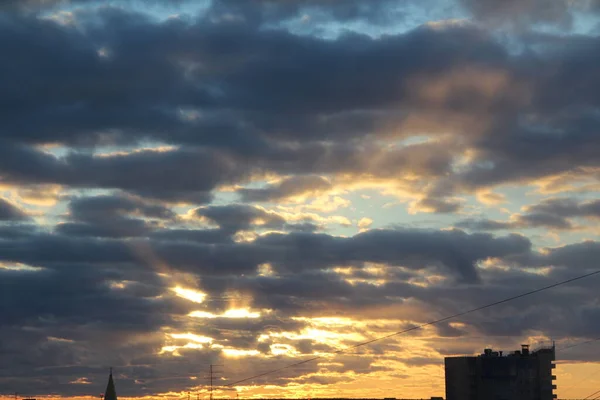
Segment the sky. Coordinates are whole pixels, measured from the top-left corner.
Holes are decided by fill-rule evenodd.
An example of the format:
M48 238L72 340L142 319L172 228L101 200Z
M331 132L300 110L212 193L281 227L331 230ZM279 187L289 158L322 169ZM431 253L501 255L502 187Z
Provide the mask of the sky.
M600 389L600 342L577 345L600 337L600 277L594 277L342 353L335 351L436 319L594 271L600 258L600 68L600 2L596 0L147 0L1 0L0 5L0 277L0 395L96 399L103 392L112 366L119 397L186 399L188 392L205 399L209 364L219 365L216 384L224 385L317 356L317 360L247 381L216 393L221 398L278 397L425 397L444 394L443 357L479 353L487 346L510 352L526 342L534 347L557 342L557 394L562 398L582 398Z

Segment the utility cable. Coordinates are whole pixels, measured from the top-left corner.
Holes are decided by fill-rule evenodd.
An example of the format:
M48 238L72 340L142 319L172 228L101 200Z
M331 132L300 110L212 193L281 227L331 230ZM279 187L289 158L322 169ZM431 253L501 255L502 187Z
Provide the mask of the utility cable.
M595 392L590 395L589 395L582 400L585 400L590 399L591 397L596 395L600 393L600 390L599 390ZM596 400L598 398L595 398L592 400Z
M564 347L559 348L556 350L565 350L583 345L584 345L598 341L600 341L600 337L598 338L592 339L584 342L578 343Z
M582 383L586 381L592 377L597 375L600 371L600 370L596 370L582 379L564 389L563 388L563 392L568 392L573 388L580 385ZM596 342L600 340L600 338L597 338L593 339L563 347L560 347L556 349L561 351L592 343Z
M442 318L411 327L407 329L396 332L360 343L338 350L332 352L332 354L340 354L350 350L384 340L429 326L431 326L466 315L502 304L512 301L567 284L593 276L600 274L599 270L582 275L521 294L461 312ZM226 387L235 386L235 385L279 372L283 370L298 366L327 357L325 356L316 356L311 358L258 374L224 385Z

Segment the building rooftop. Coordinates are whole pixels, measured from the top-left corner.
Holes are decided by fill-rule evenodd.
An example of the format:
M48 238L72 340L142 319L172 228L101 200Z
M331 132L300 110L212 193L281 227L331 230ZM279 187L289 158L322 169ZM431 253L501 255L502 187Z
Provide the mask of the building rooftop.
M554 353L555 349L555 345L549 346L543 346L539 347L534 350L530 350L530 346L526 344L521 345L521 350L516 350L509 352L499 351L495 351L491 348L484 349L483 353L476 357L523 357L536 356L539 354L545 354ZM471 355L465 355L463 356L446 357L448 358L475 357Z

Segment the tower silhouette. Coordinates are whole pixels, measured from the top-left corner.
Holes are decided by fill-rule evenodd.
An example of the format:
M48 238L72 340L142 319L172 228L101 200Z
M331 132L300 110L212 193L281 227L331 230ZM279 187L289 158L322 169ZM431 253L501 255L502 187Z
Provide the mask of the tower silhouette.
M112 372L112 368L110 368L109 378L108 382L103 399L106 400L117 400L117 398L113 377Z

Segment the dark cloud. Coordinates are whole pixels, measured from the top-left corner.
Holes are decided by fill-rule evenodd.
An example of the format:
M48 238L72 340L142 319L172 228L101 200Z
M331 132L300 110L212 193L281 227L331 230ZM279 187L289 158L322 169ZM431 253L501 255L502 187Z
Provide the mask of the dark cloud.
M246 230L251 227L262 226L266 228L275 229L282 228L285 224L285 219L275 213L269 212L261 208L250 206L240 204L241 205L211 206L198 208L194 210L195 215L199 217L203 217L216 224L224 231L234 233L241 230Z
M235 162L226 155L200 150L145 151L124 155L97 156L86 154L72 154L62 159L37 151L20 147L10 147L2 150L8 156L0 161L0 170L6 171L3 180L10 183L53 183L82 188L124 189L140 195L174 201L184 201L198 203L208 202L211 198L211 191L217 185L238 180L248 173L241 164Z
M549 125L543 124L528 124L524 126L516 123L494 129L494 134L481 139L476 160L468 170L457 176L464 184L471 187L496 185L500 183L533 181L539 178L567 173L583 173L585 168L596 167L598 161L594 154L600 149L600 141L591 128L598 122L598 118L590 115L581 115L575 118L557 118L554 132L548 132Z
M505 222L486 219L467 219L459 221L455 224L458 228L462 228L471 230L476 231L487 231L509 229L513 228L513 224L509 222Z
M573 198L548 198L537 204L525 207L524 213L513 215L510 221L498 221L486 219L468 219L460 221L454 225L460 228L465 228L471 230L481 230L485 231L518 229L529 228L537 228L541 227L559 230L572 230L580 227L573 224L572 219L577 218L589 219L594 220L600 218L600 204L597 200L585 201L579 201Z
M173 339L172 332L206 335L225 348L256 350L261 354L230 363L232 376L243 377L287 363L289 357L276 355L270 345L288 344L303 354L335 351L335 346L303 335L312 322L292 317L346 316L358 322L337 332L373 335L427 321L506 298L597 268L598 242L590 241L537 250L536 240L520 235L498 236L444 229L444 221L435 221L435 230L384 229L343 236L321 224L329 215L299 217L246 203L272 203L375 183L405 201L412 210L456 214L466 202L459 196L505 184L541 184L553 178L597 180L598 156L598 37L532 33L538 23L567 27L571 20L564 2L461 1L483 25L441 20L401 34L370 36L349 31L335 39L322 39L316 30L294 35L283 27L292 20L381 26L402 21L409 1L215 0L204 15L157 20L135 10L137 2L5 1L0 26L0 51L12 60L0 66L0 185L33 201L44 184L57 187L56 206L42 205L45 226L23 223L26 213L0 199L0 243L0 391L38 394L89 395L97 386L69 384L81 378L104 381L107 366L117 366L118 392L127 397L195 389L202 365L221 362L226 354L220 347L179 348L180 357L160 350L166 345L184 346L188 339ZM439 325L438 338L504 335L504 339L541 332L553 337L597 337L600 330L594 281L580 281L540 298L500 305L492 311L459 318L464 325ZM455 225L472 230L544 228L570 231L600 216L598 201L556 197L528 207L508 221L481 219L460 221ZM406 350L393 341L378 343L359 355L341 356L331 372L385 372L374 360L399 361L396 351ZM314 374L321 366L314 364L267 379L270 384L306 383L333 384L340 378ZM262 311L260 318L191 318L191 310L220 314L238 306ZM176 285L205 291L207 300L197 304L175 295ZM428 365L438 361L410 353L401 359L408 365ZM510 47L495 35L514 16ZM72 13L40 18L64 4L73 6ZM280 331L294 332L303 339L267 336ZM576 354L573 359L594 360L594 354ZM369 329L358 325L377 319ZM226 203L235 194L241 203Z
M5 179L31 183L44 182L126 189L138 194L199 202L209 201L211 191L221 183L239 182L247 176L243 166L285 174L362 173L366 167L375 176L398 176L415 172L429 179L433 174L441 186L450 180L455 191L546 176L596 165L596 140L588 131L598 122L592 113L565 111L566 104L596 105L598 100L581 77L594 79L593 38L566 53L548 52L549 62L527 56L513 57L487 33L471 26L423 27L401 35L379 38L342 38L331 41L293 35L279 30L260 31L247 26L175 20L157 24L142 16L108 8L99 14L103 24L90 25L85 35L72 28L24 17L23 24L2 24L11 46L32 47L30 37L39 37L42 44L22 53L22 74L39 76L32 68L51 62L45 69L55 71L54 79L34 80L4 92L5 102L11 110L3 121L12 141L85 145L130 142L150 138L177 144L193 144L220 149L215 155L192 149L99 158L73 154L62 162L24 147L6 150L32 159L28 168L4 161ZM368 153L383 151L374 146L361 152L354 141L391 131L416 114L435 116L441 112L461 115L478 109L491 117L491 129L472 143L456 138L454 147L426 145L396 152L371 165L365 161ZM458 71L470 69L484 73L479 82L505 78L507 82L489 94L485 85L459 84L443 89ZM475 149L476 158L459 174L449 174L449 164L466 145ZM524 100L515 100L516 92L533 88L533 101L523 110ZM457 204L431 197L427 202L444 201L435 210L457 211ZM541 123L521 125L520 111L535 115ZM292 147L286 142L313 142L327 139L345 144L310 144ZM154 177L168 174L168 182L158 180L155 188L145 177L153 172ZM247 192L263 198L277 192ZM49 57L46 53L57 46L62 51ZM562 133L546 134L548 125ZM538 115L552 108L554 117ZM133 182L127 176L135 174L143 177ZM97 55L100 48L105 47L107 56ZM24 123L23 115L37 114ZM180 173L176 178L169 172L176 168ZM438 159L425 159L425 151ZM474 131L464 137L478 137ZM14 87L15 78L5 86ZM203 68L192 67L202 61Z
M2 258L7 261L21 262L33 265L51 265L55 263L91 263L101 265L105 263L145 263L136 250L149 246L148 251L173 268L219 275L232 274L243 271L250 273L263 263L272 263L277 272L327 269L342 265L360 265L366 262L377 262L420 270L432 265L443 267L450 273L468 281L475 281L478 277L475 264L488 258L529 253L531 244L525 237L514 235L498 238L484 234L468 235L461 231L415 231L373 230L348 238L340 238L323 234L306 233L270 234L261 236L251 243L214 244L210 245L185 241L147 241L143 240L126 242L112 239L84 239L41 233L3 243ZM222 221L225 227L231 226ZM234 224L232 231L239 226ZM218 208L214 212L223 211Z
M376 2L361 0L329 0L325 1L313 0L291 0L283 2L272 0L253 0L241 3L234 0L214 0L207 12L207 17L212 20L242 23L255 25L268 24L278 24L287 20L307 16L311 19L321 22L336 21L346 22L361 21L377 25L391 23L405 17L401 4L394 0L383 0Z
M306 37L297 37L281 31L259 31L237 26L206 24L204 20L192 25L176 20L157 25L139 15L125 13L110 8L99 14L104 23L82 35L79 30L36 19L26 19L16 24L3 24L4 36L12 38L5 51L18 47L24 50L15 64L24 66L19 72L28 76L35 75L40 64L54 73L53 79L28 80L28 85L18 87L7 80L4 101L11 110L3 124L22 140L94 143L104 137L150 136L182 140L219 141L209 130L235 136L235 124L201 119L195 123L187 123L176 115L179 107L201 107L209 116L216 107L249 111L235 114L240 122L265 130L295 133L302 126L338 126L343 131L374 126L372 110L407 99L410 93L405 81L413 74L435 74L466 62L486 64L505 60L505 52L482 32L471 28L453 28L450 36L428 29L421 29L407 34L375 41L366 37L342 39L332 42ZM348 118L334 115L322 124L318 115L301 115L306 112L321 113L346 111ZM36 120L29 119L27 124L22 124L23 115L36 111ZM358 78L371 70L369 82ZM102 57L97 52L104 47L110 56ZM203 69L191 68L201 60ZM458 51L463 45L473 50Z
M570 230L574 228L570 221L558 216L554 215L538 213L531 213L529 214L517 215L512 221L501 221L485 219L468 219L460 221L454 225L460 228L464 228L475 231L514 230L532 228L546 228L558 230Z
M567 245L549 249L541 256L537 257L535 263L541 266L551 265L580 270L592 270L598 266L593 260L600 255L600 243L593 241L584 241L584 242Z
M160 241L170 241L177 242L184 241L203 243L232 243L231 233L220 229L176 229L172 228L170 229L157 229L149 234L151 238L154 238Z
M222 185L245 181L252 175L259 175L267 171L276 171L284 174L309 172L350 174L393 179L404 173L424 174L430 176L440 176L448 173L452 160L451 151L440 143L408 145L399 149L383 150L369 146L362 146L309 144L293 149L282 147L272 149L271 157L252 157L236 155L229 152L199 149L146 150L127 154L95 155L77 153L61 158L20 146L4 148L7 158L0 160L0 169L5 171L4 181L13 184L32 184L39 183L68 185L77 188L97 188L126 190L134 194L176 202L204 203L212 199L211 191ZM294 179L272 193L284 191L292 192L298 189L293 186L310 184L306 179ZM315 181L318 186L326 185Z
M572 217L595 218L600 218L600 200L584 201L580 202L572 198L550 198L552 199L547 199L538 204L526 208L527 213L554 215L558 217L568 218Z
M541 23L555 24L564 27L569 27L573 23L570 7L570 3L566 0L547 1L543 0L508 0L499 2L492 0L461 0L462 4L471 11L476 19L489 23L493 23L513 25L519 28L524 29L530 28L532 24Z
M21 393L31 394L48 392L66 395L87 393L87 388L67 384L83 376L95 375L108 364L119 365L136 353L154 353L162 338L150 340L152 330L158 330L165 325L176 326L175 317L189 312L186 305L170 296L159 298L164 292L164 283L152 273L132 273L132 269L115 267L98 268L90 265L81 264L75 266L59 265L40 271L12 271L0 270L0 292L2 319L0 323L0 352L10 358L10 364L0 363L0 388L13 387ZM111 286L113 282L126 282L126 289L121 289ZM18 355L11 355L13 349L19 349ZM59 371L69 365L72 371Z
M477 281L478 275L475 266L476 261L492 257L527 252L531 244L526 238L514 235L501 238L494 238L488 235L467 235L461 231L435 232L415 231L372 230L347 239L337 238L325 235L301 234L280 235L276 234L268 235L258 238L256 243L271 249L277 258L270 260L279 268L292 271L307 268L331 267L366 262L376 262L393 265L400 265L416 269L423 269L429 265L440 265L466 281Z
M419 200L415 205L416 210L439 213L454 213L460 210L462 206L461 202L445 199L424 198L426 199Z
M168 325L172 332L193 332L237 348L256 349L258 336L270 327L297 332L304 325L288 320L293 315L339 313L351 316L363 315L371 317L416 319L403 299L416 299L433 307L417 318L434 318L437 313L451 313L542 285L554 277L541 277L530 274L490 278L487 271L482 279L474 264L489 258L517 260L527 266L552 264L582 267L583 260L591 267L597 257L595 243L554 249L542 255L532 251L529 241L519 236L495 237L488 235L467 235L458 231L372 231L349 238L312 234L270 234L248 244L214 244L208 247L176 231L173 235L157 236L147 250L172 268L198 272L203 278L201 286L215 299L232 291L248 293L253 307L272 309L273 313L254 320L216 319L204 324L188 322L182 317L195 308L216 312L227 310L229 302L195 306L173 296L165 279L120 247L120 240L62 239L56 235L31 236L30 240L11 238L1 253L10 260L45 266L43 271L1 271L2 321L0 335L10 335L12 344L2 350L7 355L11 346L27 346L32 351L23 356L24 364L18 369L13 365L0 368L0 373L23 377L6 383L20 388L35 371L37 385L25 390L55 390L64 394L80 394L79 388L62 386L49 378L72 381L82 376L99 377L101 369L88 364L121 366L122 393L139 394L186 387L189 383L178 376L198 373L156 354L165 343L164 333L153 334ZM523 317L508 324L503 316L513 314L512 305L497 311L495 319L469 319L469 323L482 328L515 334L529 328L552 329L547 319L534 318L540 310L534 307ZM472 285L470 290L448 283L431 287L422 287L408 283L409 277L400 272L395 279L393 269L401 267L416 271L426 268L448 276L457 275L468 281L479 276L479 284ZM388 282L380 286L364 283L350 283L342 276L331 272L330 267L355 264L358 272L365 261L386 264ZM555 319L570 320L575 317L565 299L572 298L572 291L554 296L548 307L567 307L564 313L553 312ZM218 350L183 350L187 359L207 360L218 355ZM86 201L122 206L129 203L118 197L101 197L97 199L74 199ZM257 276L255 266L270 262L277 276ZM570 326L569 331L593 332L597 327L549 322L555 326ZM45 333L18 334L24 323ZM459 335L455 328L442 327L446 335ZM66 364L79 366L71 371L58 371ZM240 366L239 375L246 376L253 372ZM417 358L406 363L417 365L428 361ZM345 364L345 368L359 369L358 364ZM31 365L44 366L48 370L31 369ZM590 308L580 311L587 315L596 311ZM165 378L151 383L155 375ZM133 380L145 381L145 385L134 384ZM122 281L123 287L113 286ZM369 274L354 276L368 278Z
M205 206L193 210L194 215L202 220L218 225L219 231L224 234L231 235L237 232L247 230L281 230L301 232L313 232L322 228L315 222L313 216L308 215L300 220L300 222L289 222L283 216L276 212L259 207L243 204L230 204L223 206Z
M0 197L0 221L20 221L27 220L28 218L27 214L14 205L8 201Z
M279 200L298 195L309 194L315 194L330 189L332 186L328 180L319 176L294 176L283 180L275 185L266 188L258 189L241 189L237 191L241 196L243 201L250 202L262 202Z
M175 213L161 205L147 202L139 198L121 195L104 195L92 197L83 197L71 199L69 206L70 213L69 217L72 222L60 223L56 228L57 232L75 236L123 237L140 236L146 235L152 230L159 227L161 223L168 221L175 222Z

